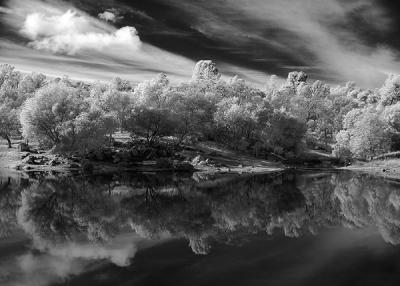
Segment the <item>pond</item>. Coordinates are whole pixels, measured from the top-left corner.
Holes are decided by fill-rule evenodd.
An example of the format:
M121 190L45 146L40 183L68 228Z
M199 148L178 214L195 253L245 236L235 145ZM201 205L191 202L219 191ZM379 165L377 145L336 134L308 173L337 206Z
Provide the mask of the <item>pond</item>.
M205 179L198 176L183 177L170 174L130 174L126 173L88 177L37 174L30 177L4 173L0 174L0 285L246 285L397 285L400 280L400 184L363 174L347 172L285 172L276 174Z

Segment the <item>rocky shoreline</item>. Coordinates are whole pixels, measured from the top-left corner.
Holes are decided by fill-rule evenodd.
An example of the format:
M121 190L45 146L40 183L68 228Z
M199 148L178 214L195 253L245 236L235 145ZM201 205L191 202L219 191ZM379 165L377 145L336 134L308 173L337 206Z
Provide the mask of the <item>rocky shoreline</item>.
M262 160L249 157L237 156L213 150L196 149L191 147L186 147L174 153L169 149L141 147L133 148L104 148L91 152L84 157L79 156L75 154L66 155L54 154L50 151L13 149L13 161L0 167L15 169L22 172L74 172L88 174L110 173L123 171L130 172L157 172L194 173L202 173L203 175L219 173L222 174L239 174L266 173L282 171L285 167L281 163Z

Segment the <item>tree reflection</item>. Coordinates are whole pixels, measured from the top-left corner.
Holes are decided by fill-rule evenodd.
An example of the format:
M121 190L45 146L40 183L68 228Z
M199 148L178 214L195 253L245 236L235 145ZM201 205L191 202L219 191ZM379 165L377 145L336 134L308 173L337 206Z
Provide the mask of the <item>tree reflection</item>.
M340 201L340 208L346 222L354 227L361 227L371 225L376 225L385 241L396 245L400 243L400 184L395 182L384 182L380 179L375 177L366 175L343 174L333 177L335 187L334 192L335 197Z
M18 225L33 238L36 246L44 251L51 246L74 242L108 242L121 232L130 231L148 239L179 238L187 239L192 250L198 254L207 254L214 243L238 244L250 234L262 232L272 235L277 232L282 233L289 237L298 237L306 233L317 234L322 228L342 226L353 228L376 226L385 241L394 244L400 244L400 189L397 184L366 175L359 175L352 173L340 173L300 174L284 173L226 180L219 184L200 184L191 178L183 178L171 175L137 175L125 174L91 177L57 177L50 179L42 178L24 187L2 178L0 195L1 213L1 228L3 236L9 230L11 225Z
M27 183L27 181L15 174L5 176L0 173L0 238L4 238L10 235L10 234L17 226L17 220L16 211L19 207L21 203L20 191Z

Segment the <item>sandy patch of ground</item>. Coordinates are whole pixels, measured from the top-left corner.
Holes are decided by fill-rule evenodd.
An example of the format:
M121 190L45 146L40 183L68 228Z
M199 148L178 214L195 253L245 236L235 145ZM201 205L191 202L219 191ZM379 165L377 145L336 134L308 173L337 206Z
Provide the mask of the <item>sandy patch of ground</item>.
M5 140L0 140L0 168L4 168L15 169L18 164L19 164L21 159L19 153L17 149L17 144L13 144L13 148L8 148L8 147Z

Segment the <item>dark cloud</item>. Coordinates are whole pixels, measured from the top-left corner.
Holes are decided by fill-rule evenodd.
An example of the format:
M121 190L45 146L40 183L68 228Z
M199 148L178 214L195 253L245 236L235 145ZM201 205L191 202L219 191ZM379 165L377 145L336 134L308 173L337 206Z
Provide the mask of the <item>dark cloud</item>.
M338 57L342 53L348 52L347 57L354 58L351 53L359 51L362 56L375 58L375 62L384 61L378 79L383 80L383 74L393 72L390 60L398 59L396 53L400 50L399 29L399 5L392 1L354 0L315 1L303 0L294 2L288 1L251 1L217 0L213 1L195 0L180 1L174 0L149 0L145 1L100 1L100 7L118 7L125 12L125 22L119 25L132 25L137 28L142 40L164 49L196 60L208 58L238 66L284 77L289 72L288 67L296 69L306 66L309 74L314 78L338 81L344 81L346 75L341 72L338 67L329 67L328 54L322 55L315 50L326 49L334 43L338 47L332 47L332 57ZM90 12L93 8L88 1L71 1ZM262 11L270 8L278 14L276 16ZM318 33L323 33L323 37L331 37L332 43L326 39L322 39ZM299 9L300 18L293 14L293 9ZM264 17L254 16L258 9ZM360 77L356 76L348 79L360 81ZM314 47L312 41L322 40ZM289 26L296 25L297 20L298 29ZM363 59L359 59L353 63L357 64ZM382 47L391 51L382 50ZM370 82L369 78L364 82Z
M258 74L254 82L259 82L269 74L285 77L290 70L303 70L310 74L311 78L339 82L350 80L369 86L377 86L388 73L400 72L399 62L400 42L398 35L400 31L400 5L388 0L323 0L319 1L309 0L216 0L212 1L200 0L152 0L140 1L116 0L112 1L100 0L72 0L63 2L96 17L105 11L118 11L119 20L112 23L117 29L127 26L135 27L142 42L191 60L212 59L222 67L222 71L231 74L234 70L251 80L251 75ZM20 35L3 23L0 36L15 41L21 41ZM146 69L128 57L116 59L115 63L119 65L128 63L134 69ZM162 70L172 74L181 74L176 69ZM17 0L3 1L2 6ZM150 65L149 71L157 69ZM49 0L48 3L58 3L54 0Z

